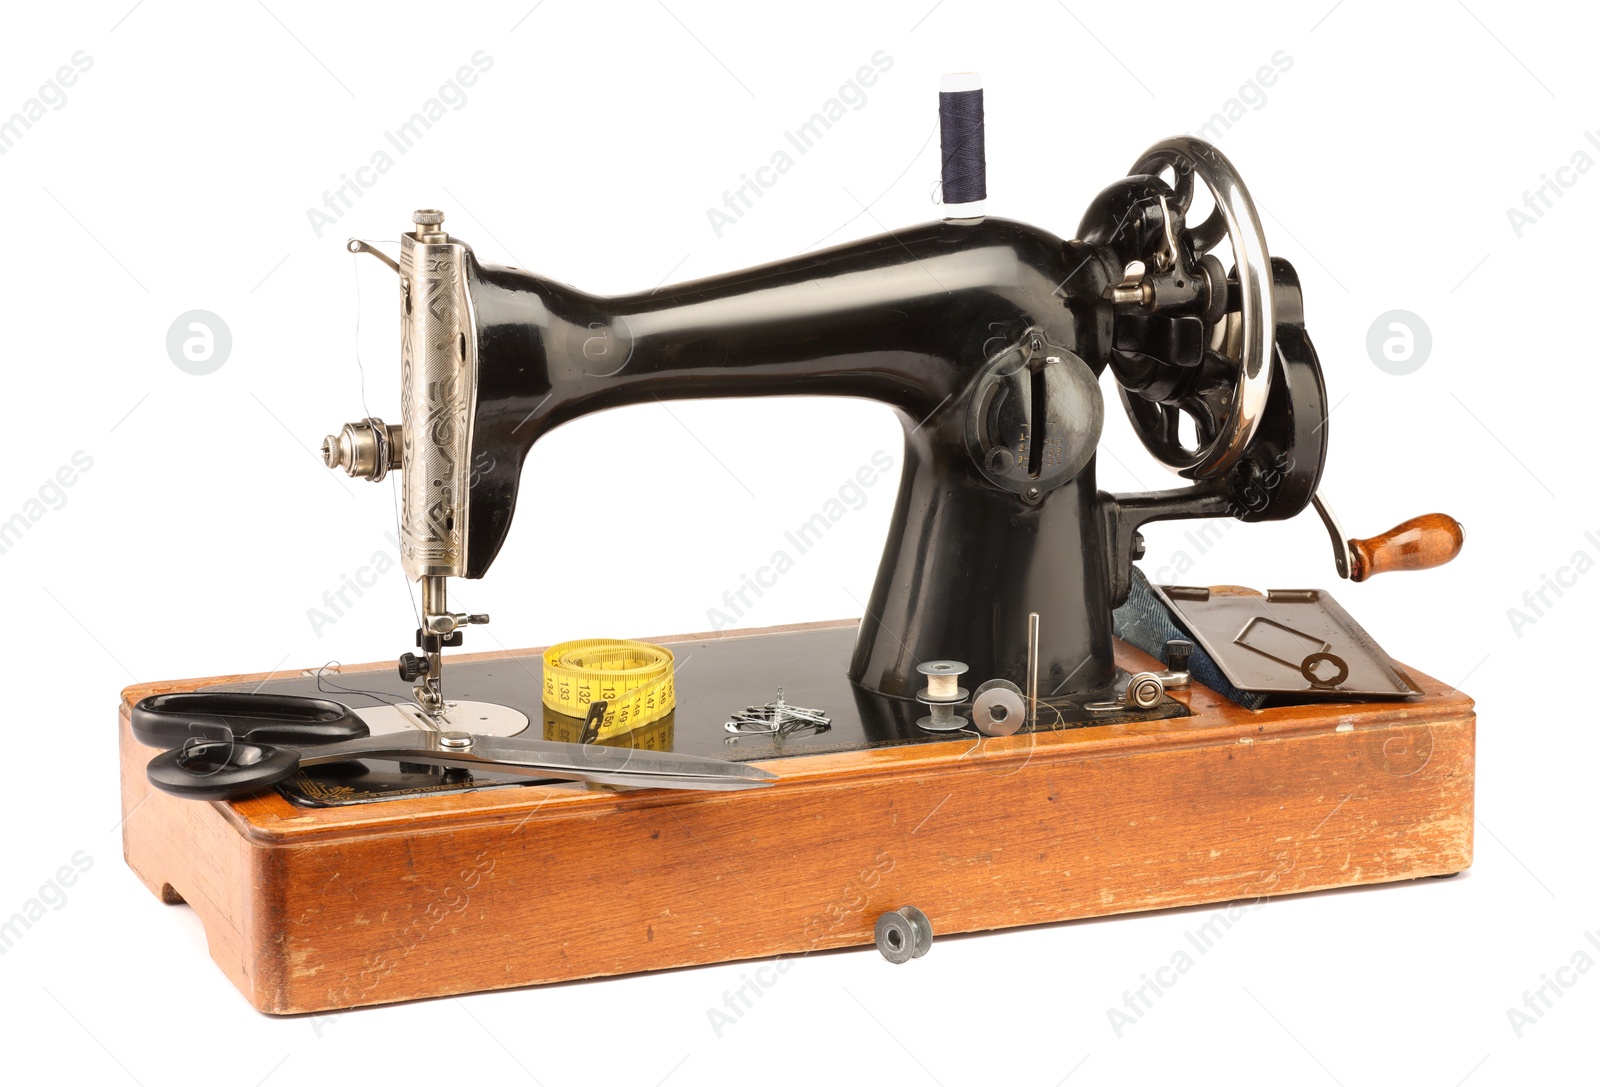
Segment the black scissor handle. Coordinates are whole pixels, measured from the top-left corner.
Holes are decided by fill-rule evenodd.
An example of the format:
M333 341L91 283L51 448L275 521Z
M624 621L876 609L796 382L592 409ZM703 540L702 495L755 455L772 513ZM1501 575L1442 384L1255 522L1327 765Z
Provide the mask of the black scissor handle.
M282 694L233 692L191 692L152 695L137 702L130 713L133 735L146 746L168 748L196 739L252 741L259 744L313 745L369 736L368 725L348 706L328 699Z
M251 795L292 776L299 769L299 753L294 749L230 740L197 740L159 754L147 765L147 779L157 789L183 798L201 800L228 800Z

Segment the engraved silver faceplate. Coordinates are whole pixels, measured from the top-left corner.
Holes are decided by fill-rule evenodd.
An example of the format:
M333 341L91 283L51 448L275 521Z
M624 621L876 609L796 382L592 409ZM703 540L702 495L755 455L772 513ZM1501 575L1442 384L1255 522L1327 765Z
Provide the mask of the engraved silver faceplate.
M470 248L452 240L436 244L418 242L413 234L402 235L400 267L402 319L401 342L403 456L402 465L401 559L406 575L414 581L429 576L464 576L468 533L468 493L473 406L475 402L476 348L470 297L463 275Z

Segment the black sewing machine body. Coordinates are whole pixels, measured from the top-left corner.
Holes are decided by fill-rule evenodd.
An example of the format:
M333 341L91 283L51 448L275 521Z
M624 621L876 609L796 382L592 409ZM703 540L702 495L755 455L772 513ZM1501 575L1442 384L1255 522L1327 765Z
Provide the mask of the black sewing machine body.
M1090 202L1073 241L1019 222L968 212L930 223L707 279L616 297L599 297L524 270L481 264L469 247L443 230L443 212L417 211L397 262L361 240L350 246L386 261L400 275L402 424L365 419L324 442L326 463L371 480L402 470L401 564L422 587L420 655L403 655L399 671L426 712L440 713L444 648L461 644L462 627L489 619L447 609L446 579L483 577L508 537L526 457L539 437L568 420L610 408L672 399L774 395L855 396L891 406L906 432L902 481L879 571L847 673L860 692L893 700L919 699L928 662L957 661L981 681L1028 682L1031 718L1040 703L1104 712L1128 693L1112 657L1113 612L1129 598L1144 522L1180 518L1287 519L1314 503L1333 541L1337 571L1355 581L1389 569L1420 569L1448 561L1460 549L1460 526L1441 514L1413 520L1372 541L1347 540L1318 489L1328 443L1326 392L1293 267L1268 253L1259 215L1233 165L1205 141L1179 136L1156 144ZM1108 367L1134 428L1150 454L1190 484L1154 493L1110 495L1098 489L1094 462L1105 414L1100 382ZM1202 190L1213 205L1198 225L1188 219ZM1211 253L1226 240L1232 268Z
M499 551L512 520L523 462L537 438L568 420L603 409L658 400L769 395L842 395L875 400L894 408L906 431L903 475L884 555L850 665L850 678L869 691L909 699L919 686L918 661L959 656L980 676L1022 676L1030 611L1048 617L1040 632L1040 697L1080 700L1112 687L1111 611L1126 591L1140 523L1157 518L1216 516L1279 518L1299 512L1315 489L1326 447L1325 396L1314 354L1301 326L1298 284L1287 262L1274 262L1280 353L1275 395L1246 457L1224 477L1158 495L1114 496L1097 490L1094 457L1105 411L1097 379L1113 358L1120 324L1106 293L1141 240L1135 235L1118 247L1063 240L1035 227L993 217L930 223L743 271L637 294L603 299L524 271L479 264L468 251L461 265L473 316L476 364L465 576L482 576Z

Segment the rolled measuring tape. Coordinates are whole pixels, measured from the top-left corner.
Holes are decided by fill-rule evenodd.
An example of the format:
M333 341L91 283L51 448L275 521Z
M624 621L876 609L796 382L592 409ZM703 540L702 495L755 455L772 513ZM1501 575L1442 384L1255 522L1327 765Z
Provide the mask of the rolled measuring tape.
M582 639L557 644L546 650L543 659L544 684L543 704L558 713L577 718L585 718L591 704L602 700L608 705L599 730L600 738L608 738L656 721L672 711L675 701L673 653L661 646L635 641L608 639Z

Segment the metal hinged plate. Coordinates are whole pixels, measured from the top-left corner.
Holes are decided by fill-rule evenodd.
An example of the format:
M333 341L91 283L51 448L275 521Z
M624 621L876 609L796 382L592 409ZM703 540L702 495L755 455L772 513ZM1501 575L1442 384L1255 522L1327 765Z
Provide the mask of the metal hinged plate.
M1183 586L1151 586L1181 624L1206 651L1231 683L1243 691L1308 698L1407 698L1422 693L1418 687L1328 593L1318 590L1270 590L1265 596L1249 590L1225 591Z

